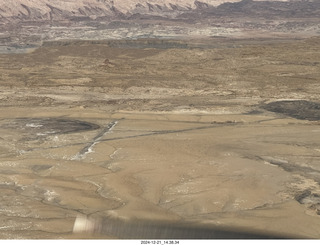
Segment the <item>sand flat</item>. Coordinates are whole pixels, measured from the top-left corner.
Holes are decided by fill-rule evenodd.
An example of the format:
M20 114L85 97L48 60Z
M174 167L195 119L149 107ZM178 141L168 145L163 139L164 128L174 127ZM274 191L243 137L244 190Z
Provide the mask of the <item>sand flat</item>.
M210 49L167 49L143 50L143 55L136 49L119 49L97 44L81 45L82 53L86 51L89 59L77 56L77 44L70 43L70 53L65 46L47 46L27 54L0 55L1 85L0 130L1 210L0 238L81 238L84 234L73 234L73 224L78 215L132 219L136 218L157 221L190 221L202 224L236 228L319 239L320 171L319 121L312 113L317 110L318 96L319 63L310 62L319 58L320 52L305 55L313 46L312 39L307 41L294 40L266 45L257 43L249 47L218 47ZM303 101L290 104L290 114L269 110L265 105L272 101ZM111 51L113 67L103 67L103 61L107 56ZM99 50L101 56L89 55ZM47 63L45 57L49 52L51 56ZM278 52L284 48L287 55ZM281 102L277 108L283 110Z

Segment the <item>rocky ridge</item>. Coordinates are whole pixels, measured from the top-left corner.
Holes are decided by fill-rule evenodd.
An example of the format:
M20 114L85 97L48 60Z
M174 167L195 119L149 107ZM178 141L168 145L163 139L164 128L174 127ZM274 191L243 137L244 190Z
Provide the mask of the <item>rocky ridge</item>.
M10 1L0 0L0 22L16 20L30 20L34 21L45 20L60 20L84 18L92 19L103 18L127 18L134 15L141 14L174 18L185 12L196 11L202 11L210 8L210 14L215 10L222 11L231 10L234 12L235 8L246 6L249 3L253 4L251 0L244 0L239 5L239 0L157 0L130 0L126 1L114 0L70 0L66 1L52 0L46 0L42 1L36 0L20 0ZM272 4L274 0L260 1L254 3L263 6ZM286 4L296 4L291 1L277 0ZM308 1L310 6L317 2ZM218 9L215 8L220 5L224 5ZM240 8L240 11L244 10Z
M73 0L66 1L52 0L46 0L42 1L34 0L20 0L10 1L0 0L0 17L26 20L25 19L37 20L42 19L52 20L53 19L57 20L66 18L87 17L94 19L98 17L112 17L120 14L127 15L138 13L153 13L176 12L190 10L202 6L216 5L225 2L222 0L202 0L201 2L192 0L162 0L158 1L150 0L149 1L143 0L116 1L108 0L81 0L77 1Z
M64 39L81 40L99 40L157 38L170 38L229 37L245 38L259 35L263 37L299 37L303 38L320 35L320 1L312 0L199 0L131 0L126 1L114 0L70 0L66 1L52 0L15 0L10 1L0 0L0 53L22 52L26 49L37 47L44 42Z

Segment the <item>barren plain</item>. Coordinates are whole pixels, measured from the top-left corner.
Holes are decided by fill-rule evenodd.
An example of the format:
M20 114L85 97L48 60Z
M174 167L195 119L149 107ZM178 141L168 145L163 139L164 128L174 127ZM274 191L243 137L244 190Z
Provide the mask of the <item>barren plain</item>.
M149 39L109 41L61 41L44 43L40 48L28 53L0 55L0 186L2 194L0 200L0 239L84 238L88 235L73 233L74 221L79 214L94 217L110 217L129 220L137 218L155 222L186 221L214 227L223 227L276 234L289 237L320 238L320 146L319 139L320 99L320 39L315 37L306 39L237 39L217 37L191 40L171 40ZM99 234L100 238L109 238L113 235Z

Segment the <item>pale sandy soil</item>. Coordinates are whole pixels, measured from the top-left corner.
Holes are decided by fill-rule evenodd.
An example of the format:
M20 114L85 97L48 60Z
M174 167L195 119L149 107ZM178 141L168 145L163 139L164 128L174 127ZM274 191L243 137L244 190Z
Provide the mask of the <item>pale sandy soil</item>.
M319 49L319 39L312 39L269 43L257 42L248 46L245 41L225 43L215 40L215 47L203 49L120 49L89 43L44 47L30 54L0 55L1 84L0 103L0 186L2 194L0 198L0 237L5 239L36 238L81 238L86 235L72 233L75 218L80 214L98 217L110 216L114 217L147 219L156 221L193 221L202 224L245 229L299 237L320 238L319 212L320 208L320 164L319 124L317 120L304 120L265 110L262 104L285 99L319 102ZM312 109L313 115L318 115L320 108L296 108L307 113Z

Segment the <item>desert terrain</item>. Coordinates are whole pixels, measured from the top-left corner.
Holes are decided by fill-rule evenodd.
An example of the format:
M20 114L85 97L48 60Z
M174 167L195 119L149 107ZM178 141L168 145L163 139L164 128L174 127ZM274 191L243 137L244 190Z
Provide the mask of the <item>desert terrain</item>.
M244 39L215 37L199 39L153 39L90 41L78 40L46 42L40 47L28 52L16 54L0 54L0 137L1 239L68 239L88 237L113 238L113 234L86 234L72 232L78 215L95 218L107 217L123 220L141 219L155 222L191 222L207 226L274 234L285 237L320 238L320 167L319 120L320 38L250 38ZM127 234L118 234L121 239Z

